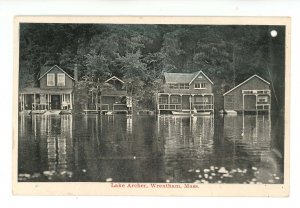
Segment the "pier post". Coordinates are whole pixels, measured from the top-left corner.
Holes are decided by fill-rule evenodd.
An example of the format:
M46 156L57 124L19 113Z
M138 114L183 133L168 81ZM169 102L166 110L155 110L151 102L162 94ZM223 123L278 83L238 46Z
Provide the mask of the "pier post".
M168 107L169 105L168 109L170 110L170 98L171 94L169 92L168 94Z

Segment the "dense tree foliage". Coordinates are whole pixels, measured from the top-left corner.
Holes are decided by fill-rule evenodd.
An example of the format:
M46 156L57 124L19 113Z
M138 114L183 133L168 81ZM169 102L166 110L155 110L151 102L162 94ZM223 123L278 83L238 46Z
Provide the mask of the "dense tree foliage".
M284 27L278 26L241 26L181 25L125 25L79 24L21 24L20 31L20 87L32 86L37 85L37 77L41 66L46 63L59 65L71 74L75 64L79 65L79 87L86 88L91 91L101 88L100 83L114 75L128 82L128 88L135 98L136 105L145 108L153 108L153 95L160 88L163 72L192 72L201 70L209 76L215 84L214 88L217 108L222 108L222 94L226 91L254 74L258 74L271 82L274 95L274 101L277 106L283 106L284 82L284 52L285 46ZM275 28L278 33L278 37L271 37L269 32Z

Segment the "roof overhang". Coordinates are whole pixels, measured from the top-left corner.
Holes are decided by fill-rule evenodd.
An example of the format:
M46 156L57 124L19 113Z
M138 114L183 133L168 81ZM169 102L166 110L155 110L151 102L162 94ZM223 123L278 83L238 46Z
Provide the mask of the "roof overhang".
M256 77L267 84L270 85L270 83L264 79L259 76L255 74L255 75L252 76L243 82L231 89L223 94L223 96L224 96L229 93L231 92L237 88L241 86L253 78Z
M105 83L109 82L111 80L117 80L124 84L125 82L118 78L119 77L114 76L105 81Z
M42 78L52 70L56 67L60 70L70 78L73 80L75 79L72 77L66 72L58 66L56 65L52 66L51 68L38 78L39 81L41 78Z
M195 77L190 81L189 86L201 73L211 84L215 84L201 71L200 71L195 75L197 76L193 76Z

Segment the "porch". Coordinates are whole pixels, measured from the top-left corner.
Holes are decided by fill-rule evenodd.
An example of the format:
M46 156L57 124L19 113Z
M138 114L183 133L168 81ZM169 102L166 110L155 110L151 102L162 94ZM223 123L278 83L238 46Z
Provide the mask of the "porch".
M212 93L198 94L186 94L164 93L158 93L157 96L157 108L158 112L163 111L190 111L195 110L201 112L209 111L212 112L214 111L214 98Z
M113 113L132 113L132 97L130 96L122 95L124 96L106 95L102 95L101 94L99 103L97 105L97 109L101 114L110 112Z
M69 110L73 109L73 95L72 90L42 90L38 88L33 88L31 89L27 89L20 92L19 97L19 104L20 108L19 109L20 111L29 110Z

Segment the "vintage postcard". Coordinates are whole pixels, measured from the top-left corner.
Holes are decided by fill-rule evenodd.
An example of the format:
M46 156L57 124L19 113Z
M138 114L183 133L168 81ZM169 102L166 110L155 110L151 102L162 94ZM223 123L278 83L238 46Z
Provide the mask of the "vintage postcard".
M184 196L289 196L289 122L290 78L290 18L285 17L69 17L26 16L15 18L14 101L13 193L19 195L127 195Z

